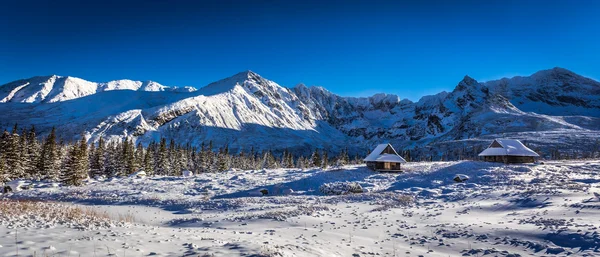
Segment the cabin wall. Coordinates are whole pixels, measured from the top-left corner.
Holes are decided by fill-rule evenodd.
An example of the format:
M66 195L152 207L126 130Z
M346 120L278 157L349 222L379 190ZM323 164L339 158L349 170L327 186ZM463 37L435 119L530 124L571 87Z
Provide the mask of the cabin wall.
M508 163L534 163L535 161L534 157L528 156L508 156Z
M511 163L533 163L535 162L535 158L531 156L484 156L484 161L489 162Z
M367 167L372 170L401 170L401 163L389 162L366 162Z

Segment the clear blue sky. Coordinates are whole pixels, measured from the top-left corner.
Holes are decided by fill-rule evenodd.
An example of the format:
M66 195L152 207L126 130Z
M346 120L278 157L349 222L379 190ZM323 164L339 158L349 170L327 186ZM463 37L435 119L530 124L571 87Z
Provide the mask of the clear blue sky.
M0 84L22 78L53 74L74 76L98 82L118 79L153 80L166 85L190 85L199 87L244 70L252 70L285 86L293 86L300 82L310 85L321 85L333 92L346 96L364 96L379 92L393 93L414 100L424 95L452 89L467 74L481 81L515 75L528 75L538 70L559 66L596 79L600 77L600 1L406 1L249 1L155 1L60 1L3 1L0 11Z

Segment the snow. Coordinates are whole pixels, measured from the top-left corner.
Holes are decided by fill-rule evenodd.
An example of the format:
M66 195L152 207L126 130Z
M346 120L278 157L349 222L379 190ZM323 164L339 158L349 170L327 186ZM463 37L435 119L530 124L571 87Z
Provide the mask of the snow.
M394 148L389 144L379 144L364 160L364 161L375 162L389 162L406 163L406 162L403 158L399 156ZM389 145L396 154L388 154L386 153L382 154L382 153L386 148Z
M128 176L131 178L143 178L147 176L146 172L142 170L138 170L140 171L135 172Z
M596 160L547 162L543 165L524 164L510 165L470 161L406 163L404 173L379 173L370 171L364 166L345 166L340 170L309 170L287 169L232 171L220 173L201 173L191 177L148 177L144 179L123 178L104 182L91 180L83 187L46 187L34 182L31 189L5 194L2 198L53 201L48 210L60 210L62 206L89 209L106 214L113 222L101 223L87 222L88 218L69 220L37 219L24 213L18 219L10 215L0 219L0 256L23 256L38 254L84 256L126 255L137 256L155 255L162 256L354 256L483 256L595 256L600 250L600 223L597 218L600 214L600 200L593 194L600 192L600 161ZM359 185L365 192L339 195L325 195L318 190L323 185L349 185L354 183ZM470 178L461 184L452 180L458 175ZM269 195L253 194L262 189L268 189ZM0 214L7 205L0 202Z
M518 140L510 139L496 139L495 141L499 143L503 148L495 147L491 147L491 146L480 153L479 156L528 156L539 157L539 155L532 150L528 148L524 145Z
M24 186L28 185L27 181L19 179L15 180L13 180L6 183L7 184L5 185L10 187L12 191L18 191L22 190Z

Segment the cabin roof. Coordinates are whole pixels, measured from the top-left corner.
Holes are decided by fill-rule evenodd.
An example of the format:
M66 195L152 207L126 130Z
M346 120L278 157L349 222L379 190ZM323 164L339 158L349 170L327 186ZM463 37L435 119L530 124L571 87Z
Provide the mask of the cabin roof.
M518 140L510 139L495 139L494 141L501 145L503 147L491 147L493 143L486 149L477 156L526 156L539 157L539 155L524 145Z
M364 160L364 161L373 162L389 162L406 163L406 161L402 157L398 155L395 149L389 143L387 144L379 144ZM388 144L394 153L394 154L383 153L383 151L387 148Z

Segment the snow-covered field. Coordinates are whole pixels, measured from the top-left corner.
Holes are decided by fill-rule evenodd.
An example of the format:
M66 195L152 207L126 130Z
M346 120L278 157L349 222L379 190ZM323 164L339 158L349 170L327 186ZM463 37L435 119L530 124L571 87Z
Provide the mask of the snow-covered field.
M284 169L200 174L190 177L125 178L108 181L89 181L84 187L58 187L37 183L32 189L5 194L0 202L0 256L305 256L582 256L600 256L600 160L555 162L535 165L507 165L477 162L427 162L406 164L404 173L374 173L361 166L348 166L338 170L310 170ZM340 181L356 182L362 186L364 193L325 195L318 189L324 184ZM25 204L30 207L14 212L15 200L35 200ZM469 179L463 183L453 181L457 174ZM261 193L265 188L269 195Z

